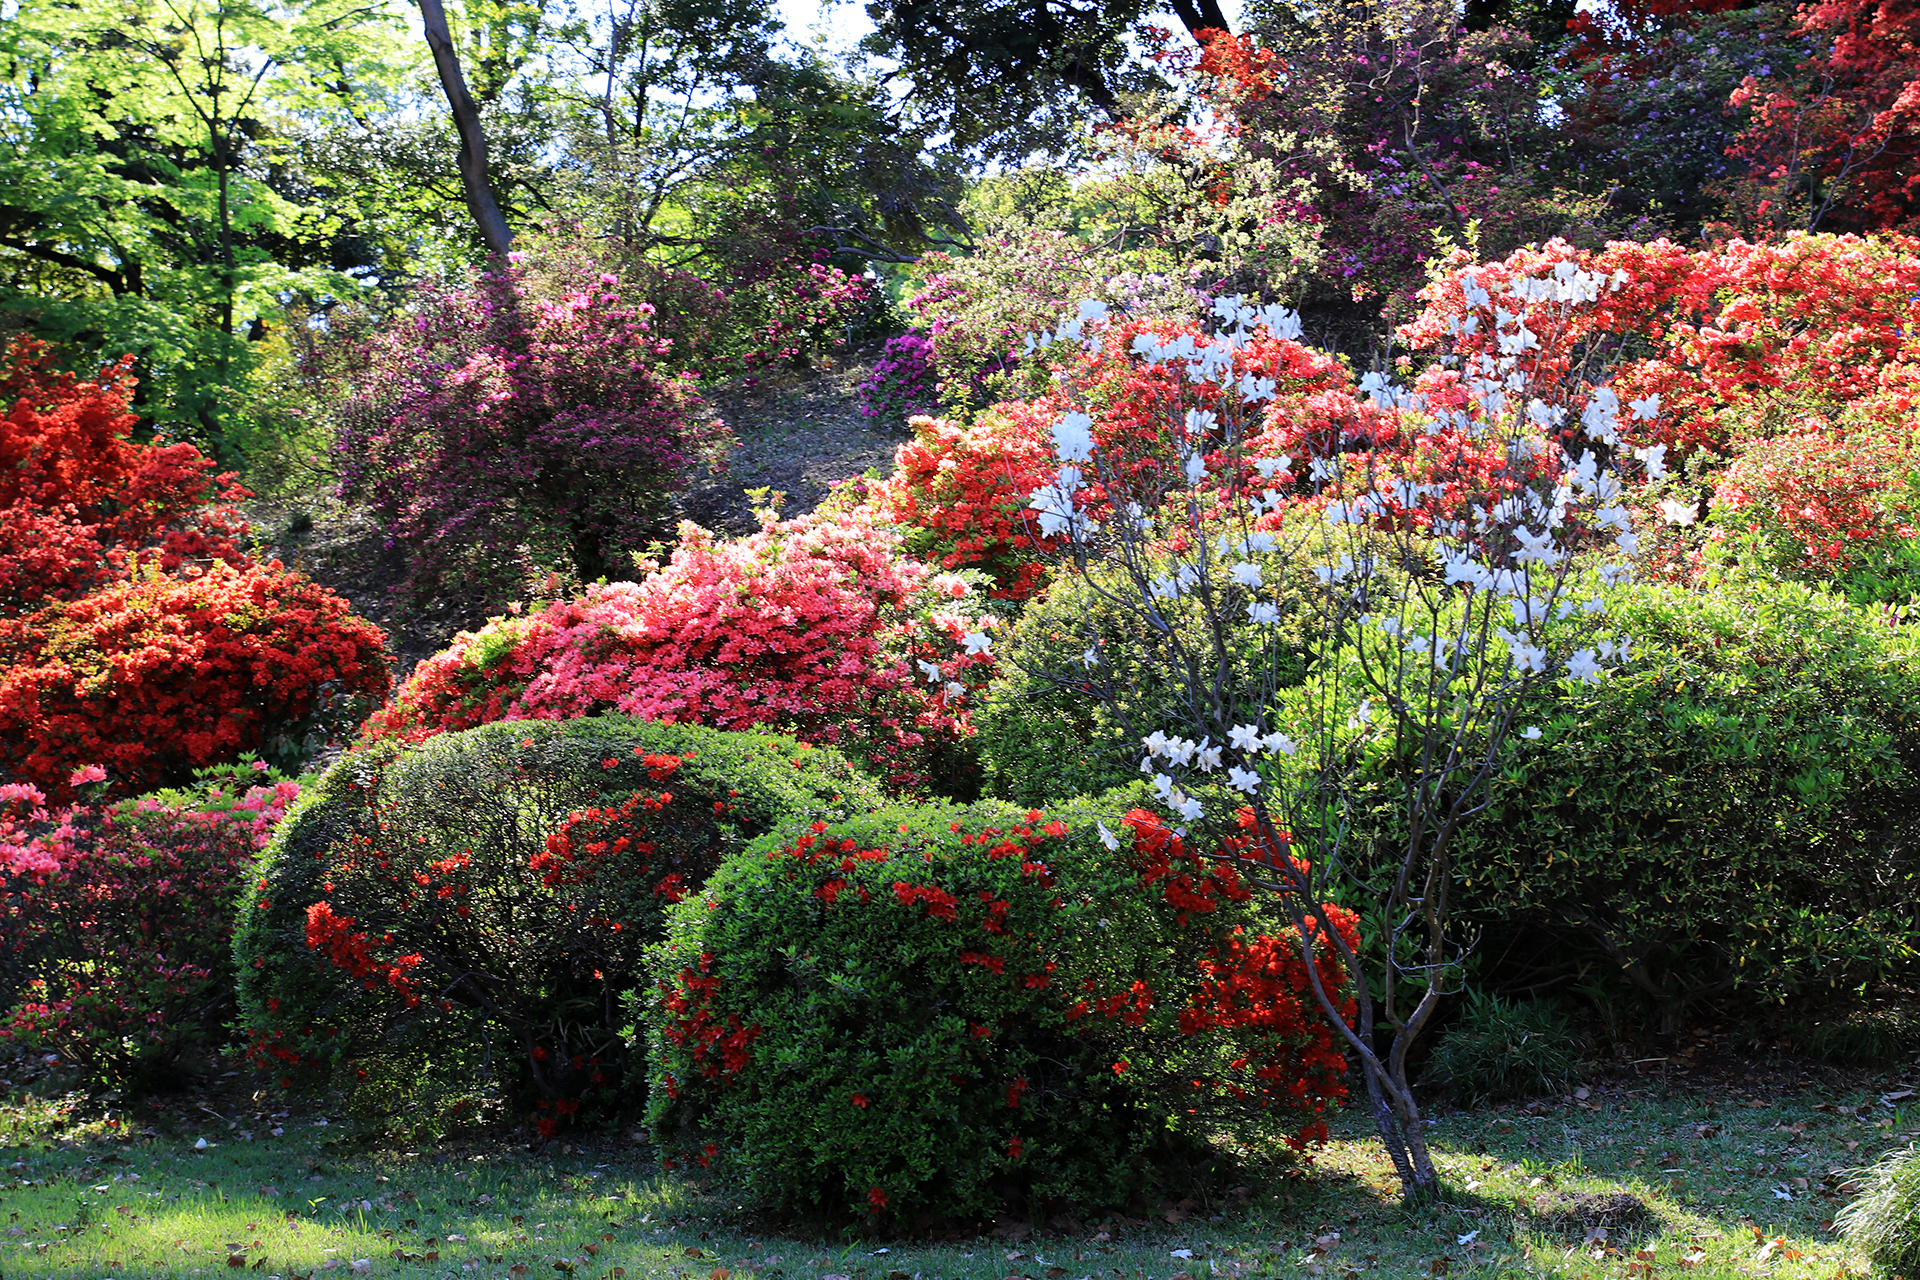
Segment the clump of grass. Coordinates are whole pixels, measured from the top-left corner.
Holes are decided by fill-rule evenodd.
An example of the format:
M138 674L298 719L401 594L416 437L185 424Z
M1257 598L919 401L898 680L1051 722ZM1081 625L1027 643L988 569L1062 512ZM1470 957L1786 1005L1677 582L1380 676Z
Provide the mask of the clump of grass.
M1906 1150L1894 1152L1855 1174L1862 1186L1858 1196L1835 1217L1834 1228L1884 1270L1907 1275L1920 1274L1920 1146L1909 1146Z
M1460 1100L1475 1103L1563 1090L1581 1069L1585 1041L1562 1010L1548 1003L1509 1001L1491 994L1470 990L1466 1008L1442 1034L1429 1061L1429 1070Z
M1900 1006L1891 1004L1880 1008L1857 1009L1839 1018L1814 1022L1805 1028L1801 1037L1803 1045L1809 1055L1822 1061L1846 1064L1875 1064L1893 1061L1920 1045L1920 1016Z

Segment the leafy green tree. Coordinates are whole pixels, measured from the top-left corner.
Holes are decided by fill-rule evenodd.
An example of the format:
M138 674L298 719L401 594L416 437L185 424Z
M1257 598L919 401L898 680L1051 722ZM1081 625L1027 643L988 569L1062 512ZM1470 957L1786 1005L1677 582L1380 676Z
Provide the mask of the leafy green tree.
M382 74L395 28L385 8L352 0L126 0L113 4L24 0L2 37L9 68L0 88L8 147L0 151L0 308L40 334L101 361L133 352L145 385L136 406L150 419L175 421L216 447L225 442L252 356L248 344L279 318L289 297L349 294L356 259L347 216L300 176L282 122L340 113L363 77Z

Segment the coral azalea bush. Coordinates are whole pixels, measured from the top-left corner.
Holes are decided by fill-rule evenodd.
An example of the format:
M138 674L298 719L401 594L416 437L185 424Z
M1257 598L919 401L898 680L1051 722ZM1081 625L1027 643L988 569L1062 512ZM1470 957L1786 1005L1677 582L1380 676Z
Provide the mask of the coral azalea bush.
M1222 856L1203 857L1149 810L1109 799L1050 815L1001 805L909 808L773 834L725 863L702 894L669 910L669 944L655 956L655 989L643 1008L654 1058L651 1108L657 1134L676 1159L732 1171L765 1203L791 1213L883 1225L988 1215L1008 1205L1036 1214L1052 1204L1119 1205L1144 1189L1155 1165L1191 1156L1216 1133L1302 1146L1325 1135L1321 1114L1344 1095L1342 1056L1312 1006L1298 940L1268 926L1247 885ZM1318 948L1321 980L1338 992L1337 961ZM1323 918L1353 939L1352 917L1331 907Z
M969 733L966 698L990 670L991 658L962 643L990 623L978 616L974 590L963 576L942 573L899 554L898 534L855 513L776 522L745 538L718 542L698 526L682 525L680 548L638 581L606 584L528 614L498 619L418 666L389 707L368 722L366 737L412 739L503 719L562 719L607 711L729 729L776 728L820 744L842 744L906 788L924 782L937 751Z

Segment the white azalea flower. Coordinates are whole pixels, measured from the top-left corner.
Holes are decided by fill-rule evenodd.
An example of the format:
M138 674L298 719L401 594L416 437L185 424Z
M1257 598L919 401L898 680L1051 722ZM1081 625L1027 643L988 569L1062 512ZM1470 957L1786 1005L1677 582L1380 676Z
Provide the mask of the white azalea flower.
M1250 794L1257 789L1261 780L1258 774L1251 770L1233 766L1228 773L1228 781L1231 786L1243 793Z
M1261 733L1257 725L1243 724L1232 727L1229 731L1229 742L1234 749L1247 752L1259 751L1261 743Z
M974 631L966 634L962 639L962 643L969 655L976 655L989 652L992 644L991 638L982 631Z
M1256 564L1244 561L1234 565L1231 571L1231 576L1236 583L1249 588L1258 588L1263 585L1261 568Z

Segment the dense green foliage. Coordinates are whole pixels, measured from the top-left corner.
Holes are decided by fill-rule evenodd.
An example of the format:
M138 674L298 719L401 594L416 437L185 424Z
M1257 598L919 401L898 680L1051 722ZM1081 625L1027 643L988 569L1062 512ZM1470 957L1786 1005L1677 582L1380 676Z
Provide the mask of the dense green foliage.
M1557 1091L1567 1086L1583 1065L1582 1042L1566 1013L1550 1002L1519 1002L1471 989L1462 1009L1436 1042L1428 1061L1426 1075L1443 1083L1456 1098L1475 1103Z
M728 852L786 819L835 818L878 806L878 791L833 753L774 738L600 716L562 722L510 721L439 737L412 749L377 747L345 757L322 776L275 834L240 905L235 943L241 1014L255 1060L289 1081L316 1077L394 1087L499 1088L517 1109L538 1108L549 1128L580 1111L617 1107L622 1063L620 994L636 981L641 953L659 937L663 905L697 888Z
M727 861L702 894L674 907L643 1010L652 1057L655 1132L681 1157L724 1170L771 1207L812 1217L881 1223L977 1216L1009 1203L1037 1213L1050 1204L1118 1205L1144 1190L1168 1160L1202 1158L1207 1139L1222 1131L1251 1146L1318 1135L1320 1111L1343 1094L1340 1055L1307 992L1299 949L1227 864L1193 856L1126 792L1047 813L998 804L901 808L769 836ZM1339 982L1323 949L1323 979Z

